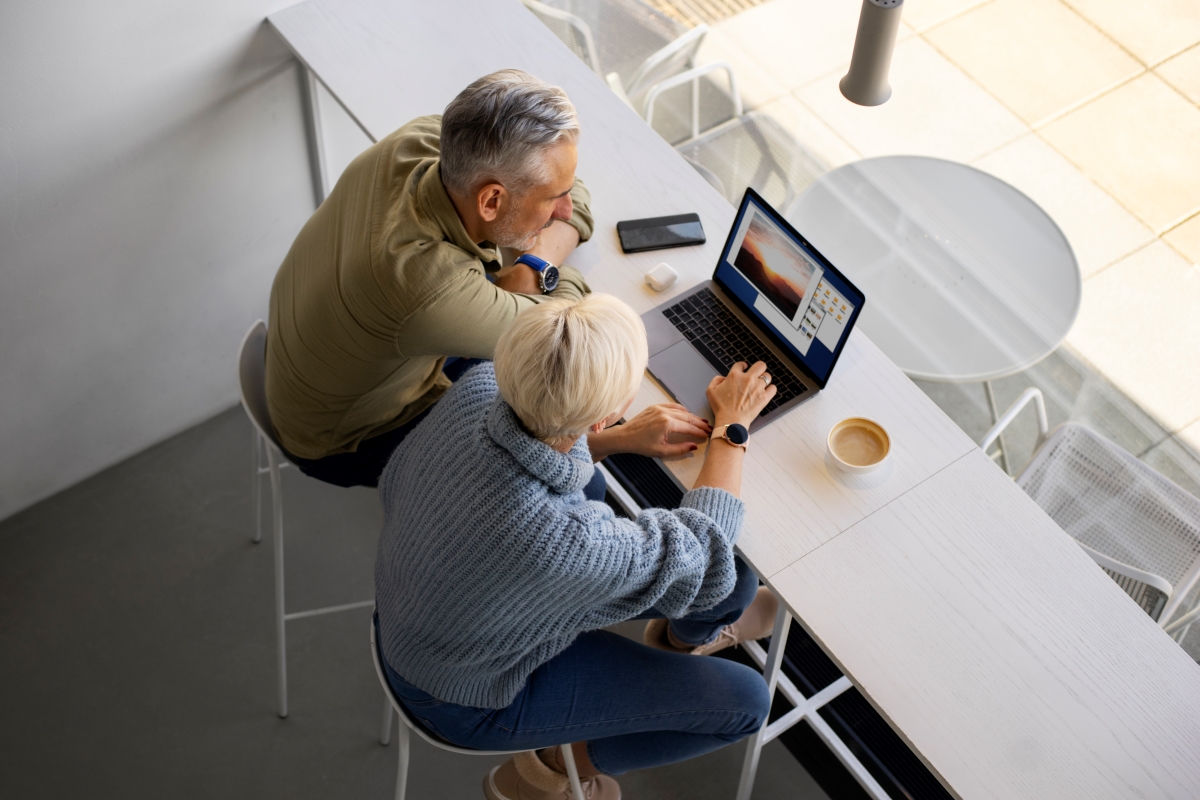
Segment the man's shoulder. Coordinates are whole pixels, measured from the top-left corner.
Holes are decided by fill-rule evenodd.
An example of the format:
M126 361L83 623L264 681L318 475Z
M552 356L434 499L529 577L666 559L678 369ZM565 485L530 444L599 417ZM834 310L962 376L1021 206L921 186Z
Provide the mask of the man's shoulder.
M399 156L421 158L438 158L440 151L441 115L427 115L413 119L388 135L381 142Z

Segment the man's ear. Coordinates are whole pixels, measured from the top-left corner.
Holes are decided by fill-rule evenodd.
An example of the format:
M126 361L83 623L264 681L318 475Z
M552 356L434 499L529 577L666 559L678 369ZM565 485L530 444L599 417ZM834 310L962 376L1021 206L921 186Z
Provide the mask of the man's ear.
M499 215L501 207L507 200L507 191L503 185L496 183L492 183L484 186L478 191L477 196L478 211L481 218L486 222L494 222Z

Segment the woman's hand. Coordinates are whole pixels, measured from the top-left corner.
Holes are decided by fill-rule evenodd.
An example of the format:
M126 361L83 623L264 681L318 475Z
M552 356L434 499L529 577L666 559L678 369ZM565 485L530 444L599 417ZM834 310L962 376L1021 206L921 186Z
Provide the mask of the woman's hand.
M748 428L777 391L776 387L770 384L765 364L760 361L748 367L744 361L734 364L728 376L716 376L707 388L707 396L715 418L717 427L737 423ZM717 440L707 449L705 461L694 485L724 489L735 496L740 494L742 463L746 451L741 447Z
M777 387L772 384L764 362L759 361L748 367L745 361L734 364L728 376L716 376L705 391L714 415L716 426L738 423L748 428L777 391Z
M611 427L601 432L588 435L588 442L594 462L613 454L627 452L652 457L666 457L682 455L697 449L697 443L706 440L713 430L706 420L690 413L685 407L677 404L663 404L649 407L622 425ZM684 441L671 442L671 436L684 437Z

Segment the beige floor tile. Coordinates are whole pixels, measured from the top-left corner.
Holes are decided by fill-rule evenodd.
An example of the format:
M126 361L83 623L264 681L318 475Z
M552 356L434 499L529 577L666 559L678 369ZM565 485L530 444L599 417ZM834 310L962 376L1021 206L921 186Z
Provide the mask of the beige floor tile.
M833 71L844 70L850 62L861 4L852 0L772 0L719 23L717 28L735 44L757 61L772 77L789 89L797 88Z
M1040 129L1041 136L1159 233L1200 209L1200 111L1151 72L1120 87Z
M1183 53L1170 59L1156 68L1155 72L1194 103L1200 104L1200 45L1196 45Z
M865 157L897 153L928 155L960 161L970 161L1014 139L1028 131L1026 126L921 38L915 37L897 44L890 75L894 95L885 104L870 109L847 102L838 89L839 75L830 76L796 92L800 100Z
M925 33L924 37L1026 122L1033 126L1143 71L1142 65L1059 0L994 0Z
M824 162L831 169L862 158L860 154L802 103L791 95L786 95L762 107L761 112L769 115Z
M906 0L903 7L904 20L917 31L924 31L953 17L990 1L988 0Z
M715 61L726 61L734 68L743 102L747 110L757 108L787 93L788 89L783 83L768 72L727 34L720 24L714 27L706 36L697 55L696 64L705 64Z
M1058 223L1072 245L1085 279L1100 269L1131 253L1154 239L1154 233L1127 211L1107 193L1090 180L1035 134L1030 134L976 161L973 165L998 177L1022 191L1035 201Z
M1200 3L1195 0L1064 0L1148 65L1152 66L1200 41Z
M1163 235L1164 239L1179 251L1194 264L1200 264L1200 213L1198 215L1190 219Z
M1178 430L1200 417L1200 357L1200 280L1200 267L1190 264L1159 240L1085 281L1080 314L1067 342L1126 394L1169 430Z

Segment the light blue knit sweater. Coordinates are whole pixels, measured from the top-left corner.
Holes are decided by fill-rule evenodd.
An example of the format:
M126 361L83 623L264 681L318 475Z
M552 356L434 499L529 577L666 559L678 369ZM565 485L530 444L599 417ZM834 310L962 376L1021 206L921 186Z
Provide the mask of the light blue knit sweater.
M607 504L585 500L582 490L594 472L585 436L565 455L526 434L510 407L500 398L490 362L474 368L455 384L392 456L378 484L385 517L376 566L376 597L383 655L398 674L424 691L444 701L481 708L508 707L532 671L570 645L579 633L624 621L652 608L670 618L713 607L731 592L736 580L732 548L743 519L743 502L721 489L702 488L687 492L679 510L646 510L634 522L615 516Z

